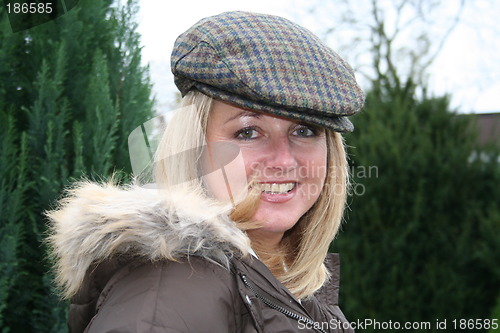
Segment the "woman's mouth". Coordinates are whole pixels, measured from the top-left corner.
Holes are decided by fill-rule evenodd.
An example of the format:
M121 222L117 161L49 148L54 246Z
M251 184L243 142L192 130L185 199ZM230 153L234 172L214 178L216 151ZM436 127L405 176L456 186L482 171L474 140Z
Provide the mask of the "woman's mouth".
M260 189L262 193L273 194L282 194L287 193L293 190L295 187L297 183L293 182L288 182L290 183L257 183L256 188Z
M272 182L268 183L258 183L253 186L261 191L261 200L273 203L283 203L291 199L295 196L298 184L297 182L275 183Z

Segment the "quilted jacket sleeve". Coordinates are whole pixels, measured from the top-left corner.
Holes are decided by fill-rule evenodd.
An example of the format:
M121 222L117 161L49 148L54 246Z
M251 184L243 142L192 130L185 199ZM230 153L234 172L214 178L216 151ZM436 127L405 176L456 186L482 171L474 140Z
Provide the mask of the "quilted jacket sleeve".
M126 276L120 277L111 281L101 295L98 305L98 312L87 328L86 333L149 333L206 332L207 328L214 332L226 333L233 333L238 330L235 318L234 299L237 295L233 295L231 291L231 283L235 283L230 272L221 267L200 258L193 257L187 262L182 263L170 262L164 262L153 264L145 264L131 271Z

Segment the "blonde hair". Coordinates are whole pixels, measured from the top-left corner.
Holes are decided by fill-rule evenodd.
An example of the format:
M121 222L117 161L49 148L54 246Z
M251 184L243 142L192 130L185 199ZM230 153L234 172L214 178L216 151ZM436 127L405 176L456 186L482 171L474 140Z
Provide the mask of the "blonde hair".
M211 109L212 99L205 98L200 94L190 94L183 99L182 107L174 113L172 118L164 126L162 135L155 154L154 173L154 179L160 188L169 189L181 186L196 189L200 187L201 181L198 175L198 160L201 155L201 151L206 143L204 133L207 126L209 110ZM208 110L205 112L198 112L197 110Z
M257 240L251 240L252 247L260 258L277 278L299 299L304 299L314 294L330 276L324 264L324 259L341 223L345 206L348 181L348 168L343 139L339 133L327 130L326 137L328 150L327 173L322 193L311 209L302 216L294 227L285 233L278 252L267 252ZM200 152L192 148L204 146L209 114L212 106L212 98L196 91L191 91L182 100L182 107L195 106L196 112L180 113L171 129L167 128L159 145L158 154L171 154L173 149L180 151L192 149L192 156L184 155L182 159L172 161L167 165L159 162L155 168L155 180L168 185L168 182L190 184L194 190L203 188L203 184L194 173L197 169L196 165ZM259 224L251 220L258 207L260 194L254 189L243 201L238 203L230 216L240 229L247 230L259 228ZM175 174L176 180L170 179Z

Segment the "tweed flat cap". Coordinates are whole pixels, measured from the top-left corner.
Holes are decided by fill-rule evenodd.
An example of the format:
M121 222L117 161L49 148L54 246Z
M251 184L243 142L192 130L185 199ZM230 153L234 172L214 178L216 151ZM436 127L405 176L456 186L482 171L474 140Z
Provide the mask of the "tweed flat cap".
M276 16L237 11L224 13L203 19L179 36L175 43L171 58L171 66L175 82L183 96L194 88L207 95L243 108L316 124L340 132L353 131L353 126L347 117L361 110L364 104L364 94L358 85L351 67L337 54L321 42L313 33L286 19Z

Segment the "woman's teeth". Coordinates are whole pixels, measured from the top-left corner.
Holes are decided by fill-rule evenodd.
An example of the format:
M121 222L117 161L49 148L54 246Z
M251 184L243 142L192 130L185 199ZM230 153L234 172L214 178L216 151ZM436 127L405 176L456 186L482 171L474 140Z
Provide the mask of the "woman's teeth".
M293 183L263 183L259 184L259 186L262 192L265 192L271 194L279 194L286 193L290 191L295 187L296 183L291 182Z

